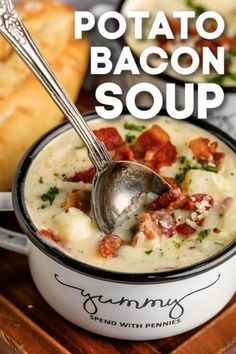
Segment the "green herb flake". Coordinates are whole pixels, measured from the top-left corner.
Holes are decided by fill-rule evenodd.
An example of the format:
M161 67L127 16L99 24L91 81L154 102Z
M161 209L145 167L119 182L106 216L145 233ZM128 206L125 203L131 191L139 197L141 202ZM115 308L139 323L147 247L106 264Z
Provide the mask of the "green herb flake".
M54 171L54 176L57 177L59 177L59 174L55 172Z
M216 166L209 166L205 169L209 172L219 173L218 172L218 170Z
M146 129L146 126L142 125L137 125L130 123L126 122L125 121L124 126L125 129L134 131L141 132Z
M225 214L221 213L217 215L221 218L225 217L224 216L224 215Z
M164 255L164 253L162 249L159 249L160 253L160 256L163 257Z
M48 205L43 204L39 207L37 208L39 209L43 209L47 208Z
M181 174L176 174L175 179L175 181L179 184L180 184L184 181L185 177L186 174L184 173L179 173Z
M50 205L52 205L57 194L59 194L59 189L56 187L50 187L48 191L41 196L41 199L45 202L47 202L48 201Z
M187 158L185 157L187 156L180 156L179 159L180 163L183 164L185 163Z
M154 251L152 250L149 250L145 251L145 254L149 255Z
M208 237L211 231L210 229L208 229L200 231L198 235L196 240L201 242L206 238Z
M204 12L208 10L203 6L201 5L196 5L193 0L186 0L186 5L190 8L195 11L197 16L201 15Z
M42 184L44 183L42 175L40 178L39 176L39 183Z
M126 142L130 144L136 139L136 136L128 134L126 134L125 137Z
M179 249L181 247L181 243L177 242L178 241L173 240L172 243L174 247L174 248Z
M226 77L226 75L215 75L217 76L210 77L207 81L210 83L215 83L219 85L222 85Z

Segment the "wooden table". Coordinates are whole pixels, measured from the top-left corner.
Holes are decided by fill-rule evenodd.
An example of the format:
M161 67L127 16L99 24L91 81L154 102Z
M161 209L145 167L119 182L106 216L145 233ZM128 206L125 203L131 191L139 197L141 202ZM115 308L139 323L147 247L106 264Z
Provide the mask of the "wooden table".
M133 342L109 339L92 334L72 324L65 320L47 305L36 289L30 275L26 257L4 250L0 250L1 267L0 272L0 354L24 353L33 354L62 354L66 353L85 354L116 354L120 353L135 354L156 354L160 353L191 354L214 354L218 353L231 354L236 353L236 295L225 309L212 320L199 328L178 336L160 340L145 342ZM83 91L79 101L84 103L79 107L83 111L91 110L95 103L91 94ZM12 227L16 225L12 215L1 213L0 218L0 226Z

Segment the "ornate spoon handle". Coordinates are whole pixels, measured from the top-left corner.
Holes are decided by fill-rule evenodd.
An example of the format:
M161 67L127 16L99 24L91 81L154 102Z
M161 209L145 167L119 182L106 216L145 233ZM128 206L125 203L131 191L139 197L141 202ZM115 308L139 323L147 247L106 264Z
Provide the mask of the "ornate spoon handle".
M101 143L90 129L84 120L74 104L58 81L54 74L42 56L19 17L11 1L9 0L0 0L0 32L17 52L38 78L44 86L59 108L68 119L87 147L90 158L98 171L102 170L111 160L110 156L103 143Z

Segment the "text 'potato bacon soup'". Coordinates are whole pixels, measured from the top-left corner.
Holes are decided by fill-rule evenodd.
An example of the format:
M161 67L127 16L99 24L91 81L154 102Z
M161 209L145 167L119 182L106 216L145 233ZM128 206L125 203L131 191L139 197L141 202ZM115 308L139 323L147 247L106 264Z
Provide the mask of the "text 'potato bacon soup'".
M118 225L112 234L102 234L92 216L90 203L91 183L95 171L88 157L86 148L75 132L71 129L62 134L49 143L34 160L26 178L25 187L26 206L30 216L38 231L39 236L63 249L68 255L85 263L106 269L131 273L154 272L183 267L203 260L220 251L236 237L236 200L235 196L236 168L236 156L228 147L206 131L186 122L178 122L166 117L161 117L151 121L141 123L130 116L126 116L118 121L110 123L98 119L89 123L98 138L104 142L114 160L133 160L143 163L160 174L172 186L171 190L158 197L152 194L145 196L145 210L137 207L122 225Z

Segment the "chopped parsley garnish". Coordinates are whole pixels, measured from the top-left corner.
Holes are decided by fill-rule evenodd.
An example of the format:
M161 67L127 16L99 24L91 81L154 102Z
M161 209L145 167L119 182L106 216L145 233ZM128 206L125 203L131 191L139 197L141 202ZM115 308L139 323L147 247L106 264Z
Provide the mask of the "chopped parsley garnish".
M48 207L48 205L43 204L39 207L37 208L39 209L44 209Z
M180 156L179 159L180 163L183 164L185 163L187 158L185 157L187 156Z
M141 132L146 129L146 126L142 125L137 125L130 123L126 122L125 121L124 126L125 129L134 131Z
M161 258L163 255L164 257L164 253L162 249L159 249L160 253Z
M218 216L221 218L225 217L224 216L223 212L222 214L221 212Z
M207 169L207 171L211 172L218 173L218 170L216 166L208 166Z
M180 184L184 181L185 177L185 176L187 172L185 173L176 174L175 179L175 181L179 184Z
M186 0L186 5L196 12L197 17L198 16L202 14L203 12L207 11L207 9L201 5L196 5L193 0Z
M57 194L59 194L59 189L56 187L50 187L48 191L41 196L41 199L45 202L47 202L48 201L50 205L52 205Z
M152 250L149 250L145 251L145 254L149 255L154 251Z
M126 142L130 144L136 139L136 136L128 134L126 134L125 137Z
M172 243L175 248L178 249L181 247L181 243L178 242L174 240L173 239Z
M197 237L196 240L201 242L206 238L208 237L211 231L210 229L205 229L207 230L203 230L199 232Z
M55 172L54 171L54 176L57 177L59 177L59 174Z
M44 183L42 175L39 179L39 183L42 184Z

